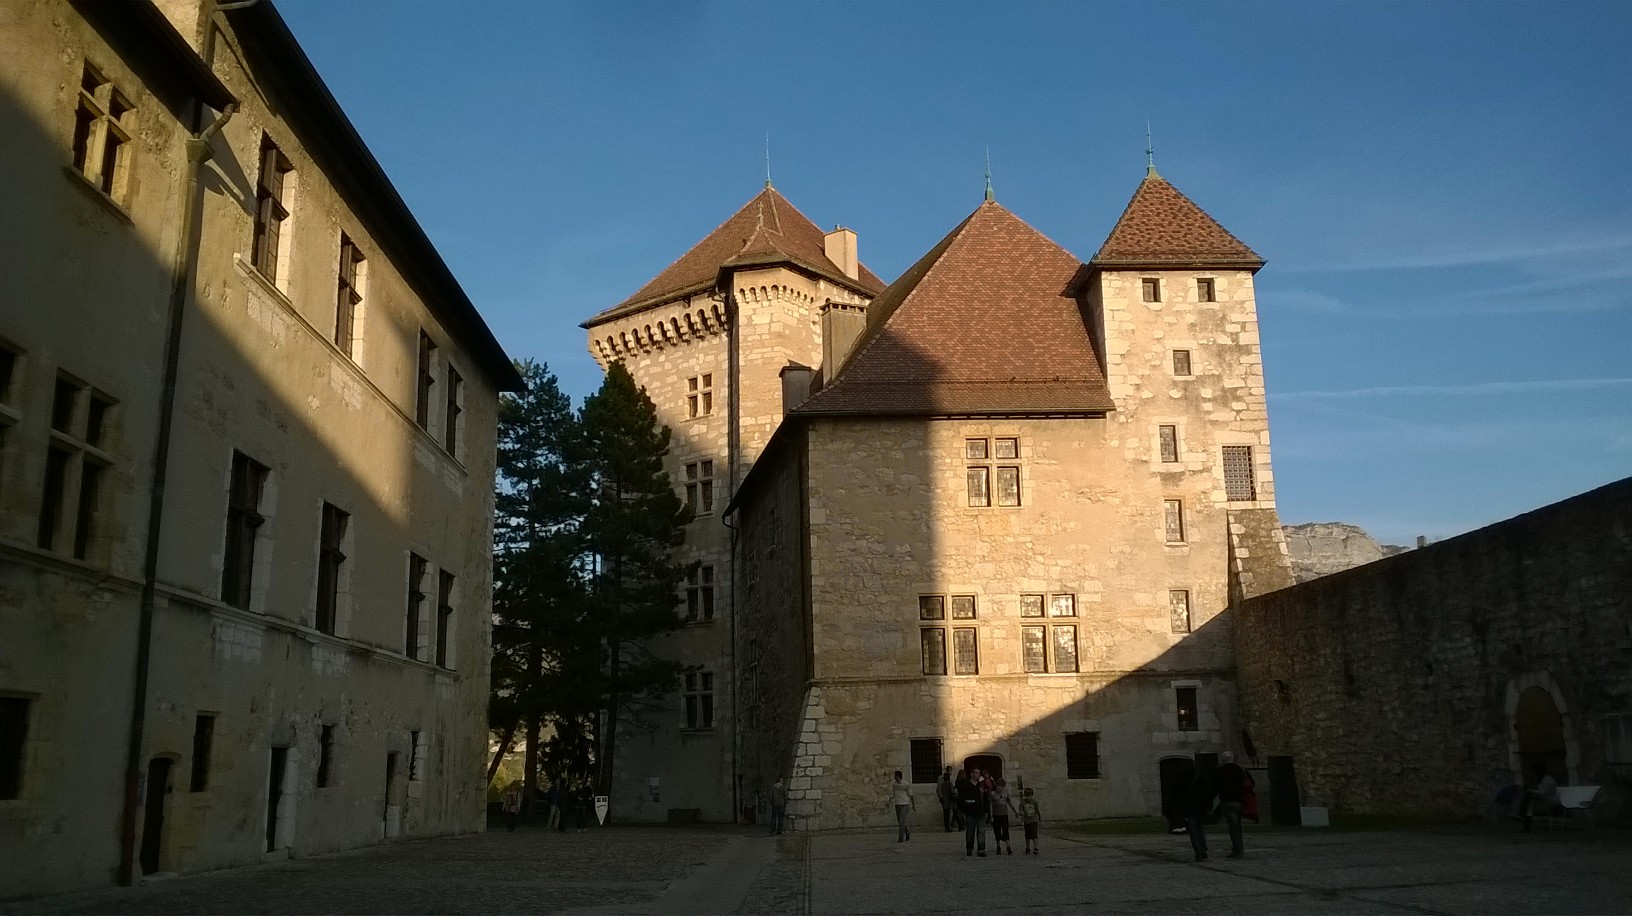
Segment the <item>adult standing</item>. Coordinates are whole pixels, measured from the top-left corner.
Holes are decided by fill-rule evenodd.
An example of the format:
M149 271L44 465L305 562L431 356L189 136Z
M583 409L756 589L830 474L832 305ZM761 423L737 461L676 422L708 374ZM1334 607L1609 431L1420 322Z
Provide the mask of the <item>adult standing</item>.
M1008 855L1013 855L1009 829L1010 815L1015 809L1004 779L997 778L993 789L989 794L989 807L994 844L994 853L1003 854L1006 846Z
M514 780L505 789L502 796L502 809L507 817L508 831L514 831L517 825L523 792L520 780Z
M985 813L983 809L984 798L980 787L974 779L960 773L959 779L955 785L960 813L965 820L966 856L974 855L978 843L978 856L986 857L984 827ZM974 776L979 777L978 769Z
M593 805L593 790L587 780L579 787L574 807L577 832L584 832L586 828L586 818Z
M952 767L948 764L938 780L936 792L943 811L943 824L944 832L952 832L957 824L956 797Z
M1220 756L1221 763L1215 772L1220 808L1225 821L1231 842L1230 858L1242 858L1244 854L1244 844L1242 824L1244 797L1252 785L1251 776L1235 762L1233 752L1225 751Z
M787 790L783 781L780 776L774 783L770 791L771 819L771 834L782 834L787 802Z
M890 793L890 804L893 805L898 826L898 843L909 841L911 837L908 821L909 812L915 808L915 804L910 785L904 781L902 770L897 770L894 774L894 779Z
M1217 794L1215 784L1210 775L1199 766L1194 769L1192 780L1185 795L1183 812L1188 835L1195 855L1195 861L1205 861L1209 857L1203 821L1212 812Z
M565 808L570 804L570 796L563 784L563 780L556 780L552 782L548 797L552 809L551 822L555 824L558 832L565 832L566 828Z

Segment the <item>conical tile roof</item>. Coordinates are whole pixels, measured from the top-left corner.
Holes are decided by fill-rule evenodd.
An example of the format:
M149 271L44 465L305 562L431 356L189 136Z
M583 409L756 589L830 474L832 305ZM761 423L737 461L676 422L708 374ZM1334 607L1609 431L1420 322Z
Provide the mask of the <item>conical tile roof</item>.
M1113 408L1086 314L1074 293L1086 268L1078 259L995 202L986 202L869 305L868 328L839 374L795 410L798 415L1000 415L1107 411Z
M684 295L713 288L722 267L786 263L868 295L878 294L886 285L864 265L859 265L857 279L850 278L825 255L825 233L773 188L767 188L626 300L583 323L586 328Z
M1089 262L1093 267L1232 267L1256 270L1265 263L1260 257L1152 169L1137 188L1131 200L1100 250Z

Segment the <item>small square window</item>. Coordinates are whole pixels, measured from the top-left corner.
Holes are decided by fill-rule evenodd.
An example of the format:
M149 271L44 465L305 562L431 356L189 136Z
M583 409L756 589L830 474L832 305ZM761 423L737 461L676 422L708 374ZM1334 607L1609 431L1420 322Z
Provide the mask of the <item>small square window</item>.
M1160 461L1164 463L1175 463L1179 462L1177 431L1176 425L1160 425L1159 430Z
M1050 616L1057 617L1072 617L1076 616L1075 596L1072 594L1050 595Z
M1178 377L1188 377L1192 375L1191 351L1185 349L1172 351L1173 367L1173 374Z
M988 440L983 438L979 439L967 439L965 446L965 454L966 460L986 460L988 457Z
M1144 302L1151 303L1160 302L1160 282L1158 278L1143 278L1141 281L1142 297Z
M995 442L995 448L994 457L1001 460L1009 460L1018 459L1018 440L1014 438L997 438Z
M1198 301L1203 302L1216 302L1214 279L1210 278L1197 278L1197 285Z
M920 620L942 620L945 616L945 597L937 595L925 595L919 597Z
M1021 617L1044 617L1044 610L1045 596L1040 594L1021 595Z
M975 597L971 595L956 595L951 597L952 613L952 620L971 620L976 619L976 608Z

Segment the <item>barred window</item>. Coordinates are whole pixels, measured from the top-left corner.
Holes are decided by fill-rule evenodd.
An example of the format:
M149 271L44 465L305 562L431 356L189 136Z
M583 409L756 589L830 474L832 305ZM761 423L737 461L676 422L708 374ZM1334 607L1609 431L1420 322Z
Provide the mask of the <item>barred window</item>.
M1074 732L1065 734L1066 768L1067 779L1096 779L1101 777L1097 744L1099 736L1098 732Z
M910 739L910 779L913 784L937 784L944 765L942 753L942 740L938 738Z
M1256 499L1255 479L1253 469L1252 448L1248 446L1224 446L1222 451L1226 496L1229 501L1252 501Z

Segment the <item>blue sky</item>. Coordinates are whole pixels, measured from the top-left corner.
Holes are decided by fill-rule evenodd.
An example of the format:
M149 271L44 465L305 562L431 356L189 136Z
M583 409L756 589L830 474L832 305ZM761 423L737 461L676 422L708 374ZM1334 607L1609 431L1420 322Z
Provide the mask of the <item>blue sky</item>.
M990 146L997 200L1085 260L1099 247L1143 173L1147 118L1161 173L1269 261L1257 284L1279 501L1284 521L1351 521L1388 542L1447 537L1629 475L1632 460L1632 4L1544 4L652 3L278 2L297 37L511 355L546 361L574 396L593 390L600 378L576 323L630 294L760 190L767 132L776 187L820 226L842 223L858 231L862 260L891 280L980 203L985 148Z

